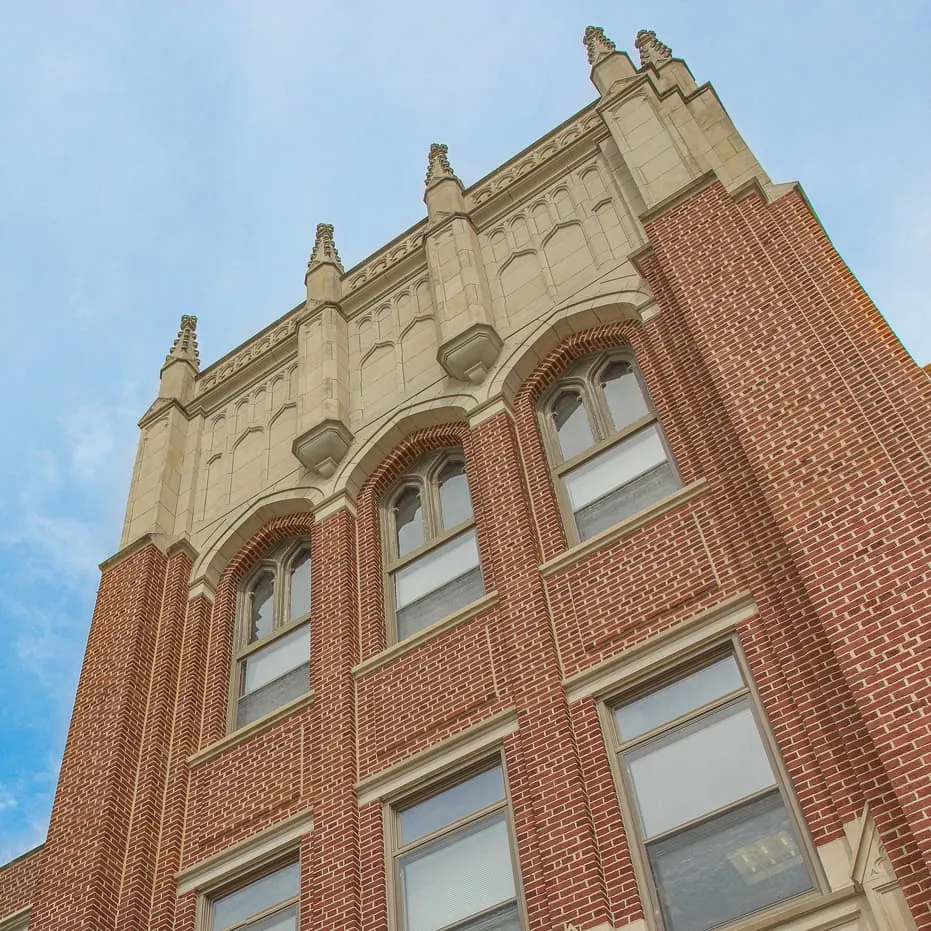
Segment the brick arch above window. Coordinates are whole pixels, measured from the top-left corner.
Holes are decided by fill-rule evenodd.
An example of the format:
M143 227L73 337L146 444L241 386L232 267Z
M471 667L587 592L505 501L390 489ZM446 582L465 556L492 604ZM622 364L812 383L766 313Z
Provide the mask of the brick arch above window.
M204 727L200 742L202 746L219 739L226 733L230 690L230 677L239 593L242 583L267 553L288 540L310 539L315 520L312 512L306 511L272 519L253 535L230 559L219 576L211 618L207 665Z
M357 500L358 566L360 599L359 608L362 627L361 658L364 659L381 651L387 646L383 565L383 550L380 509L383 496L400 477L421 457L431 452L457 447L462 449L467 463L470 457L471 445L468 425L464 421L427 427L416 431L402 440L370 474L361 487Z
M623 320L571 335L543 357L521 384L516 393L513 405L515 424L523 452L528 488L534 507L540 550L544 561L555 557L576 540L567 533L553 480L550 460L539 424L538 407L541 400L578 360L599 352L616 350L628 353L634 358L640 358L640 325L634 321Z

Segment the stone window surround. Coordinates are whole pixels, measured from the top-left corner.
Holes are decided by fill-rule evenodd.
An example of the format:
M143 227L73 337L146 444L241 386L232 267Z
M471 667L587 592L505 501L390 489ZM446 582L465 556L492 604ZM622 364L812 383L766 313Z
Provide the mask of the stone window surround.
M470 609L473 605L467 605L450 614L436 619L427 626L402 639L398 635L394 594L394 574L402 567L411 565L443 544L477 526L469 486L468 490L470 499L470 515L468 519L448 528L443 526L439 497L438 479L445 466L454 462L462 462L468 484L468 466L463 448L441 446L419 455L404 472L396 477L382 496L379 513L383 570L382 579L387 649L398 646L441 623ZM395 503L408 488L416 488L420 494L424 543L409 552L399 556L397 548L397 527L393 511ZM482 603L487 595L483 596L472 604Z
M231 665L228 728L230 734L256 723L275 713L275 709L238 727L236 723L241 678L243 673L240 667L249 656L310 622L313 609L313 565L309 539L298 538L284 541L267 550L251 567L240 584L236 599L236 617ZM247 629L249 622L251 589L262 573L270 570L273 575L273 631L250 644ZM311 562L310 609L294 618L289 618L287 609L290 603L290 569L304 551ZM301 696L284 704L288 705L300 700Z
M385 847L385 865L389 931L400 931L400 893L395 873L395 863L399 854L400 843L397 825L399 810L426 799L496 765L501 769L504 786L504 799L493 808L505 812L517 907L521 927L527 927L526 912L507 767L500 736L509 727L504 722L486 730L483 722L466 732L466 739L459 746L460 758L455 762L447 762L443 768L420 777L402 789L398 789L382 800ZM491 808L481 810L482 817L490 812ZM464 819L459 828L470 822ZM480 743L488 743L483 750ZM492 720L503 716L499 713ZM468 819L474 819L474 812ZM435 748L427 748L429 753Z
M668 463L681 487L681 482L672 452L661 425L645 379L631 346L619 345L614 348L580 354L569 363L561 374L550 382L537 401L537 416L553 487L570 549L585 544L591 538L581 539L565 485L565 476L605 452L653 425L657 425ZM631 367L647 409L646 414L618 428L614 426L605 396L598 383L600 375L614 363L625 363ZM550 412L550 406L566 390L580 395L593 437L593 443L584 450L568 458L564 456Z
M788 812L796 828L814 885L811 891L721 926L729 931L741 931L777 925L790 914L805 914L832 903L836 895L845 900L856 890L853 886L832 887L826 876L824 858L834 853L816 847L810 835L737 637L737 626L758 613L750 592L740 592L634 647L565 680L563 684L569 703L594 698L624 824L635 825L628 791L620 769L618 757L620 746L612 711L623 699L649 690L649 685L663 680L674 681L676 673L684 674L711 654L732 655L737 659L747 684L761 736L766 747ZM654 905L656 901L654 882L647 864L643 841L631 826L630 849L632 862L644 905ZM644 927L656 931L664 926L644 908Z

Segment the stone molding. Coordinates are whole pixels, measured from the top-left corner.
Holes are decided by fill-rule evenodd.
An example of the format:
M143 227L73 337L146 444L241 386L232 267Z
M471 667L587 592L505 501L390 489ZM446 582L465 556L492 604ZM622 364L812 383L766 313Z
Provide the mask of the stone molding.
M336 471L338 465L345 456L355 437L340 419L330 418L319 423L305 433L295 439L292 446L292 452L305 468L324 478L330 478Z
M497 360L504 342L490 323L476 323L442 344L437 351L437 360L447 373L457 380L479 385L486 377Z
M407 788L460 763L489 751L500 744L505 737L516 732L518 728L517 710L509 707L476 724L362 780L356 784L357 801L360 807L395 795Z
M179 897L194 890L207 891L235 877L237 873L260 864L264 860L286 853L290 849L297 849L301 837L313 830L313 811L309 808L278 824L274 825L207 858L181 870L174 875Z
M570 677L563 682L568 701L572 702L599 695L678 658L687 650L702 646L736 629L738 625L757 614L757 607L750 592L742 591L680 622L674 627L660 633L646 641Z

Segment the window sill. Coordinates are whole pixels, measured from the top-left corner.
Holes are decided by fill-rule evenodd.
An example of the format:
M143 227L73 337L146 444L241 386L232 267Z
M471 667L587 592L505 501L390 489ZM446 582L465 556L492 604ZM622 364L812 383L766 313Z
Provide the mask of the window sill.
M498 603L499 598L496 591L491 591L472 603L432 624L404 640L394 644L377 654L353 667L351 671L354 678L358 679L390 663L399 657L417 648L424 643L450 630L472 618Z
M857 888L852 884L829 893L808 892L782 903L721 926L728 931L766 931L784 926L790 922L793 931L826 931L859 916L861 912L858 901L859 895Z
M541 576L547 578L585 558L598 550L638 529L656 518L673 510L705 493L709 487L706 479L702 478L679 489L642 510L588 539L571 547L562 553L538 567Z
M311 690L242 727L198 751L187 759L189 768L194 768L212 759L233 747L270 728L293 713L312 704L315 693Z

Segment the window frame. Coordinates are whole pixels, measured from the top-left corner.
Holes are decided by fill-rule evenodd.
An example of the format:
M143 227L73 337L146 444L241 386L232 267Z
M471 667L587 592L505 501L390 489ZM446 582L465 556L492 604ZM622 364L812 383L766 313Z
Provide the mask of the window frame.
M651 868L634 788L622 762L622 755L664 733L669 733L687 723L706 718L723 707L746 700L774 777L775 790L781 799L798 840L801 856L812 882L810 889L715 926L710 931L749 929L760 917L805 900L823 895L829 888L816 848L810 834L738 636L732 633L705 643L677 657L668 666L647 668L623 685L616 685L596 699L597 712L602 728L628 846L647 925L654 931L668 931L662 915L659 890ZM727 657L734 658L743 683L742 687L689 710L626 741L621 739L615 716L616 709L683 679L695 672ZM747 805L773 791L767 788L650 837L650 843L655 843L682 830Z
M398 628L395 589L395 577L402 569L471 529L476 531L476 547L478 540L471 486L468 477L468 464L462 447L445 447L424 453L418 457L404 473L392 482L382 497L380 517L382 552L382 579L384 594L386 638L389 646L403 642L416 634L400 639ZM438 476L449 462L461 462L469 493L470 517L448 529L443 527ZM416 548L402 555L398 551L398 531L395 515L395 504L409 488L416 488L420 493L424 541ZM482 575L484 591L484 574L479 552L478 568ZM444 619L439 616L431 624Z
M300 931L301 865L300 851L297 846L285 851L278 851L262 862L251 865L244 871L210 885L199 893L199 904L197 918L195 924L197 931L213 931L212 926L215 904L217 900L242 889L281 869L294 864L298 865L298 889L296 894L252 915L226 931L248 931L249 926L296 904L296 931Z
M287 540L277 545L264 554L248 572L238 587L232 650L227 722L227 732L232 733L252 725L257 718L243 724L237 724L239 704L244 695L245 660L250 656L311 621L314 600L313 595L314 579L312 546L309 538ZM253 587L261 575L271 570L274 584L272 597L273 611L272 629L270 633L249 643L249 631L251 620L251 596ZM289 618L291 593L291 569L302 552L306 552L310 563L310 586L308 610L296 618ZM308 678L308 692L312 690L312 684Z
M514 895L521 929L526 929L528 925L521 874L512 801L506 762L503 752L499 749L491 754L484 753L479 757L473 757L422 782L384 799L382 805L384 832L384 860L387 885L388 931L402 931L406 928L401 897L403 886L400 873L400 861L408 853L441 837L448 836L489 815L504 810L508 844L515 891ZM500 768L504 790L503 798L404 845L400 844L400 815L403 811L477 775L495 768ZM478 913L463 920L473 920L484 913ZM448 925L438 931L445 931Z
M637 360L631 349L608 349L585 355L573 361L561 376L554 380L537 402L537 419L544 445L551 478L568 541L570 546L585 542L593 537L582 538L566 485L566 476L582 465L654 424L666 455L666 460L679 487L682 481L674 456ZM620 428L615 428L608 404L599 382L601 374L615 363L628 364L635 377L646 407L646 413ZM586 449L568 458L564 456L552 415L551 406L564 391L575 391L580 394L594 442Z

